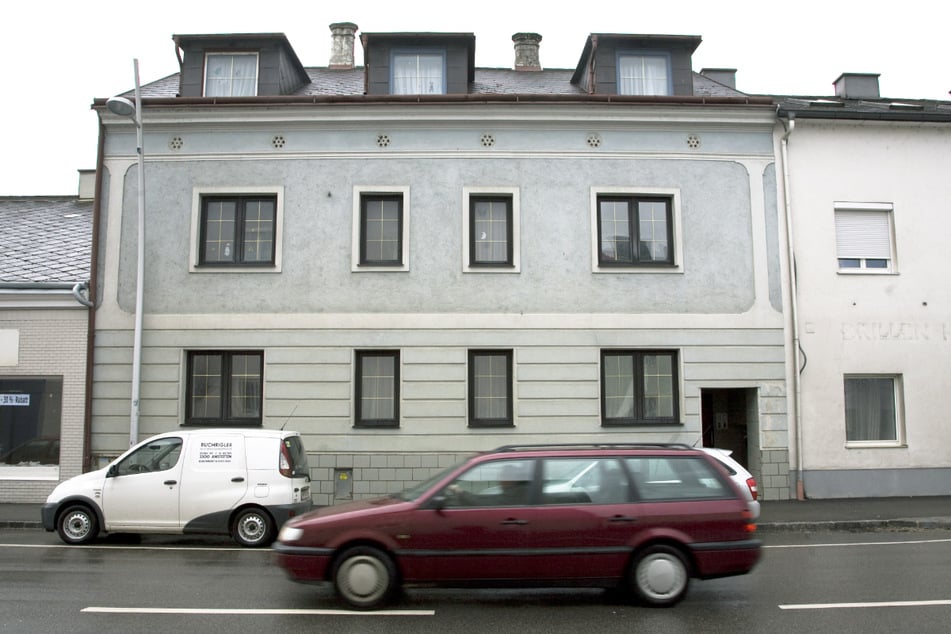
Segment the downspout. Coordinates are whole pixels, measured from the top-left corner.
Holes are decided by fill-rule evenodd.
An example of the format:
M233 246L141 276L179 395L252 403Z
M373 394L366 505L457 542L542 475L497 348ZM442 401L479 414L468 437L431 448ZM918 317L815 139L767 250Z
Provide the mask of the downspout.
M788 156L788 141L795 128L794 114L790 113L786 120L779 119L785 129L781 141L781 152L783 168L784 213L785 217L789 270L790 317L789 317L793 348L793 358L794 366L792 375L793 385L793 416L795 427L796 472L796 496L798 500L806 500L803 473L804 466L803 455L803 440L801 406L801 392L802 350L800 342L798 319L798 295L797 266L795 256L795 245L791 205L790 178Z

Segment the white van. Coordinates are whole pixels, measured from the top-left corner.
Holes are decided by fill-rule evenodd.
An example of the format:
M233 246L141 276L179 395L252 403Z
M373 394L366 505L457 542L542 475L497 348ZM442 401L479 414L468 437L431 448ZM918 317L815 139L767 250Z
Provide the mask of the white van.
M56 530L66 544L82 544L93 540L101 532L142 533L197 533L228 534L240 545L251 547L270 545L278 529L287 519L312 509L307 459L299 433L280 430L218 429L180 430L157 435L136 445L104 468L77 476L58 484L41 509L43 526L48 531Z

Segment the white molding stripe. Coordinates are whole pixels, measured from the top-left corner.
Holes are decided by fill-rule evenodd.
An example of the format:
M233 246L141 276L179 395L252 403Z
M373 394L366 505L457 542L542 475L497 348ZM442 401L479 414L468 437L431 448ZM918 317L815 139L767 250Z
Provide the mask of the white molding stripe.
M211 608L159 608L137 607L87 607L79 611L83 613L114 614L168 614L191 615L199 614L204 615L315 615L338 616L435 616L435 610L394 610L362 611L331 609L259 609L249 608L245 609Z

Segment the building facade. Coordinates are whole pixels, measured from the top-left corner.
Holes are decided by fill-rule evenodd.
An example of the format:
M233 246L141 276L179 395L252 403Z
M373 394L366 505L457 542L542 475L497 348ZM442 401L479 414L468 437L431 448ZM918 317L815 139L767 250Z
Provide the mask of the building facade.
M548 442L676 442L727 447L758 476L764 499L787 499L791 492L783 307L784 233L775 160L775 106L770 98L751 97L690 67L699 37L591 34L575 69L542 70L538 34L516 33L514 69L477 69L473 34L362 33L365 66L354 65L356 24L331 25L331 61L326 67L303 67L284 35L178 35L182 73L142 87L146 195L144 305L139 438L183 426L247 425L300 430L310 454L317 505L399 490L470 453L502 445ZM91 455L101 464L128 448L136 265L136 129L131 120L110 113L101 98L94 103L102 123L101 251L93 369Z

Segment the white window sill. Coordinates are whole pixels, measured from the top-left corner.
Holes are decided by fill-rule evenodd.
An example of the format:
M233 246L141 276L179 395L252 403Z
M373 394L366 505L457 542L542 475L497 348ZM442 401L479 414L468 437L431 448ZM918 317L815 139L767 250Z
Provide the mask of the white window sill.
M55 481L59 480L59 472L60 470L58 466L0 466L0 480L34 480Z

